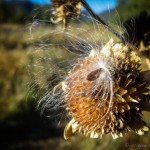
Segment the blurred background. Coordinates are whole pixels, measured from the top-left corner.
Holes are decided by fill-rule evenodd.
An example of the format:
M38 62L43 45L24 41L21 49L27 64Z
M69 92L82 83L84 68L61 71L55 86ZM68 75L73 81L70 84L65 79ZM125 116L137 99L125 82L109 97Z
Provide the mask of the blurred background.
M72 60L75 56L64 48L60 43L66 43L61 33L57 38L51 33L56 29L61 28L62 25L54 25L50 23L51 10L51 2L48 0L1 0L0 3L0 150L102 150L106 149L117 150L123 150L127 149L131 150L140 149L150 149L150 133L140 136L131 133L122 138L113 140L111 136L106 136L101 139L90 139L81 135L74 136L71 140L67 141L63 140L63 130L67 121L67 117L46 117L46 115L40 115L40 111L36 109L37 102L40 98L42 94L52 87L61 80L60 74L66 72L65 68L67 61ZM111 24L120 28L124 22L139 15L143 12L150 14L150 1L148 0L86 0L93 10L96 13ZM92 31L92 25L89 20L82 16L81 17L81 22L77 23L83 28L87 29L88 31ZM142 69L144 70L148 69L147 60L143 59ZM149 114L144 112L144 119L150 126ZM87 15L88 13L82 8L82 13ZM58 62L62 62L67 59L66 63L56 63ZM56 82L51 82L54 78ZM46 44L47 43L54 43L52 44ZM143 21L140 22L142 25Z

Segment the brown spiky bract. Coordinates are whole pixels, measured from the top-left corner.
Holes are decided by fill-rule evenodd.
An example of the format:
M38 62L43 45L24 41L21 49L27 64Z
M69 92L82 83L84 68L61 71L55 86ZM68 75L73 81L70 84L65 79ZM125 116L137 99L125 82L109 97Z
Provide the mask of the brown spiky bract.
M58 23L56 22L63 21L64 25L64 29L66 28L71 18L79 18L81 10L82 4L80 1L81 0L52 0L52 2L54 10L53 14L54 14L56 18L57 19L52 21L56 23Z
M64 133L65 140L66 139L70 138L74 133L79 132L85 135L90 135L91 138L96 138L100 137L105 134L111 133L114 138L123 136L123 135L132 130L140 135L149 130L149 128L143 120L141 112L142 108L141 106L144 101L143 97L148 94L148 90L146 82L144 80L140 70L140 59L135 53L125 46L121 44L115 44L111 41L106 44L102 50L98 53L91 54L84 59L79 61L69 73L66 82L67 87L65 91L66 95L66 99L67 107L73 119L69 123L66 127ZM113 92L113 96L111 105L109 107L110 101L110 91L105 98L107 99L102 99L103 88L101 84L107 81L99 82L99 75L103 72L98 68L93 67L102 60L101 59L112 62L106 67L110 73L112 78ZM107 77L102 78L107 80ZM107 59L109 56L109 60Z

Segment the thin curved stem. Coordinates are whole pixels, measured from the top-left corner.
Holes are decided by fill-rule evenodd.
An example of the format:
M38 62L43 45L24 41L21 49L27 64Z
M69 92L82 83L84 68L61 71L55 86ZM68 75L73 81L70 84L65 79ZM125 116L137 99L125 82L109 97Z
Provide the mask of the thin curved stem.
M82 4L92 17L98 21L102 24L110 31L115 35L123 42L125 42L125 41L122 35L117 32L117 31L113 29L113 27L106 22L98 16L98 15L93 12L93 11L90 7L85 0L81 0L81 2Z

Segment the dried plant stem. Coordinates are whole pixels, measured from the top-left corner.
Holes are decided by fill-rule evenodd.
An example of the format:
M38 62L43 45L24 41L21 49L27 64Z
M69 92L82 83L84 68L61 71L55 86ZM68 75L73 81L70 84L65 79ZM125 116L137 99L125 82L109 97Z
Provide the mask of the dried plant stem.
M111 26L102 19L96 14L95 14L91 8L90 7L85 0L81 0L82 4L92 17L98 21L103 25L110 31L115 35L123 42L125 42L123 36L117 32L117 31L112 28L112 26Z

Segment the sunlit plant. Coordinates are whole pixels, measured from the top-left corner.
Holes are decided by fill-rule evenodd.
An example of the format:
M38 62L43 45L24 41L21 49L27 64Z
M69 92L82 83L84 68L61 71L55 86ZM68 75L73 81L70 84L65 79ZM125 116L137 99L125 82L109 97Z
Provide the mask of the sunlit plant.
M135 45L129 40L122 34L117 31L110 25L93 12L85 0L78 0L74 1L70 0L52 0L53 10L53 14L55 18L51 18L53 23L57 23L63 20L64 26L63 31L52 31L51 34L56 35L62 33L67 36L71 43L68 47L66 40L64 46L64 47L73 53L77 54L76 61L67 68L68 72L64 76L62 80L59 84L55 85L53 89L48 92L39 102L38 106L44 113L44 110L48 111L52 108L55 112L60 107L64 107L69 115L70 121L66 126L64 130L64 138L68 139L76 133L78 132L87 136L88 135L92 138L99 138L106 134L111 134L113 138L122 137L129 132L133 131L140 135L144 134L145 132L149 131L149 126L142 120L142 111L150 111L150 99L149 86L145 73L141 69L141 59L135 51ZM100 33L99 25L112 32L120 41L116 43L111 36L109 41L105 43L96 42L94 32L90 33L84 29L80 29L86 37L85 39L69 32L73 28L67 28L68 24L72 18L78 18L80 15L81 7L84 6L91 16L99 31L96 30L96 35ZM89 37L93 39L93 40L89 42ZM72 42L73 38L76 42Z

